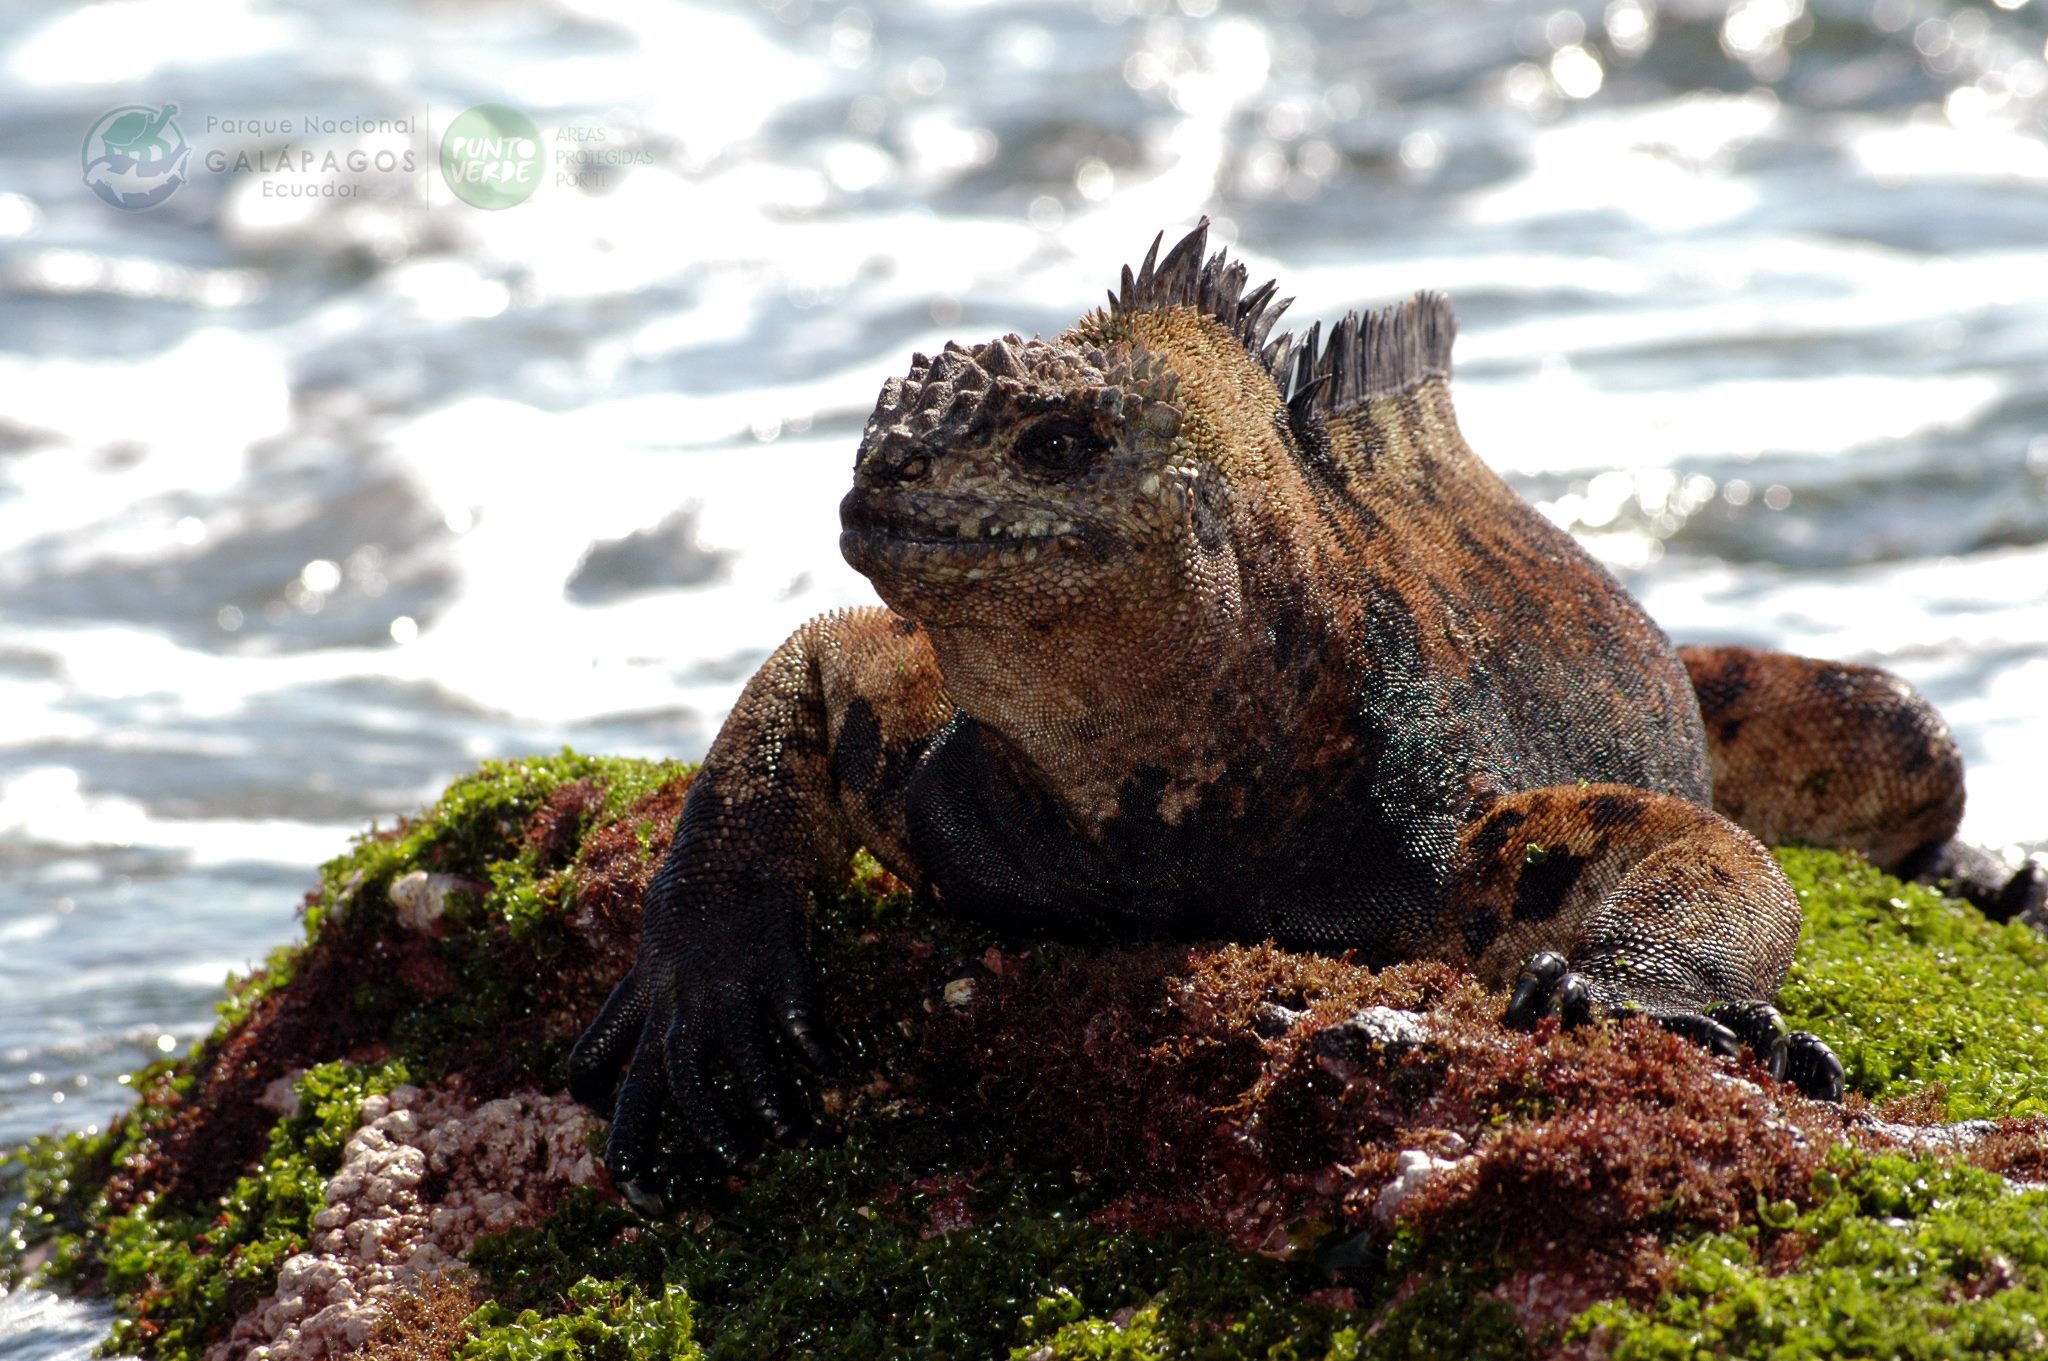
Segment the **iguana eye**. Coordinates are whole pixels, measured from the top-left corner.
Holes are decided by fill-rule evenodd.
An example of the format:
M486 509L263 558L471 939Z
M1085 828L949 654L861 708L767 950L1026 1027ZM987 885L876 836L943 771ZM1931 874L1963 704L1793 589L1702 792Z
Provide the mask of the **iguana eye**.
M1057 420L1043 423L1026 432L1015 445L1017 455L1025 461L1056 472L1073 472L1084 468L1107 447L1106 441L1089 426L1075 421Z

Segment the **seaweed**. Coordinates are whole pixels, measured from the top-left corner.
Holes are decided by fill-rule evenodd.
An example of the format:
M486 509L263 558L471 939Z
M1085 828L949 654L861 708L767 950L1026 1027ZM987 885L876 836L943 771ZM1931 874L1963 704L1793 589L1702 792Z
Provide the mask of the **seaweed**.
M1077 1323L1150 1308L1153 1332L1201 1345L1174 1355L1234 1357L1287 1343L1304 1347L1332 1336L1344 1314L1310 1298L1321 1281L1312 1268L1237 1253L1214 1234L1183 1232L1148 1237L1103 1228L1088 1213L1102 1198L1061 1166L984 1162L995 1150L935 1137L920 1123L881 1124L832 1147L799 1150L778 1158L685 1223L648 1224L584 1195L543 1225L478 1242L469 1259L483 1283L512 1306L530 1308L561 1298L565 1283L586 1272L649 1294L680 1286L695 1302L698 1336L706 1358L998 1356L1048 1343Z
M1523 1035L1499 1027L1500 996L1440 963L1383 968L1261 945L1141 944L1114 948L1010 942L936 913L865 854L813 920L813 950L841 1064L810 1090L814 1136L731 1179L678 1144L668 1152L672 1221L644 1221L601 1185L541 1205L539 1220L476 1240L462 1268L394 1299L365 1352L374 1358L1007 1356L1032 1361L1270 1356L1315 1361L1449 1356L2036 1355L2048 1276L2048 1198L1997 1177L2048 1172L2048 1032L2039 998L2048 942L1831 852L1781 850L1809 918L1783 1008L1843 1052L1856 1095L1847 1114L1790 1096L1752 1064L1730 1066L1644 1022ZM107 1131L39 1141L0 1163L0 1191L18 1203L0 1248L0 1269L115 1297L117 1349L187 1361L217 1345L301 1248L366 1097L406 1081L475 1099L559 1086L566 1047L633 956L642 886L667 846L691 779L689 767L563 754L481 767L416 818L367 834L324 869L306 904L306 937L230 988L208 1040L135 1076L138 1105ZM1940 1155L1891 1152L1905 1126L1978 1115L1999 1120ZM1414 1041L1331 1045L1332 1028L1370 1007L1411 1017Z
M1572 1333L1619 1361L1690 1361L1699 1356L1769 1357L1790 1361L1859 1357L1923 1358L2038 1357L2048 1353L2048 1192L2016 1190L1994 1174L1948 1162L1838 1151L1816 1179L1819 1194L1810 1210L1736 1233L1707 1237L1678 1250L1664 1290L1652 1301L1597 1304L1573 1324Z
M338 1062L309 1070L295 1086L299 1109L273 1126L261 1165L237 1179L217 1205L194 1215L144 1203L95 1225L104 1290L124 1303L108 1346L117 1352L146 1354L170 1361L197 1361L243 1310L270 1291L279 1265L311 1241L314 1216L326 1207L326 1180L338 1167L364 1098L407 1080L403 1065L389 1064L368 1069Z
M1782 848L1777 854L1800 894L1805 914L1804 937L1779 1003L1790 1024L1821 1034L1843 1059L1852 1088L1876 1099L1907 1095L1930 1084L1943 1084L1946 1119L2048 1115L2048 1026L2043 1004L2044 980L2048 980L2048 937L2021 923L1998 924L1927 886L1900 882L1852 855L1806 848Z

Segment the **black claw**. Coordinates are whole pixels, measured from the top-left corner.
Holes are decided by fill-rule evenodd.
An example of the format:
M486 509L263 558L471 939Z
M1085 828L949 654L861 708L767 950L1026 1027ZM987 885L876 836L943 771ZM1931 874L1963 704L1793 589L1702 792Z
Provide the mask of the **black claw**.
M1738 1058L1747 1048L1773 1077L1793 1083L1802 1093L1820 1100L1839 1101L1845 1084L1842 1065L1826 1044L1810 1033L1789 1031L1774 1005L1756 1000L1714 1005L1707 1014L1683 1012L1650 1015L1666 1030L1721 1057ZM1533 956L1522 972L1502 1020L1511 1028L1530 1029L1545 1016L1558 1015L1566 1028L1590 1023L1595 1011L1590 983L1556 952L1544 951ZM1616 1020L1646 1013L1639 1004L1623 1001L1608 1008Z
M727 1030L726 1043L734 1074L738 1079L751 1113L768 1131L771 1139L777 1143L787 1142L796 1128L784 1109L784 1102L769 1059L765 1037L755 1032L744 1019Z
M1593 1019L1593 1002L1590 987L1582 975L1568 971L1559 982L1555 994L1555 1006L1563 1027L1569 1029L1589 1024Z
M747 1150L734 1139L719 1139L708 1123L692 1122L693 1133L701 1152L725 1173L734 1174L745 1172L752 1160Z
M577 1048L572 1051L568 1065L567 1090L575 1101L596 1111L603 1112L607 1109L616 1073L604 1069L603 1065L585 1059L580 1040Z
M1845 1072L1839 1059L1819 1037L1809 1032L1793 1031L1787 1036L1787 1055L1783 1076L1808 1097L1839 1104L1845 1088Z
M1726 1026L1708 1016L1697 1013L1673 1013L1654 1017L1658 1024L1668 1031L1719 1056L1732 1058L1740 1056L1743 1046L1735 1033Z
M798 1131L795 1123L785 1113L775 1098L757 1096L749 1099L749 1109L753 1116L766 1130L770 1141L777 1145L786 1145L793 1141Z
M614 1085L633 1054L648 1012L647 995L636 973L629 973L613 990L596 1019L577 1040L568 1060L568 1089L574 1100L599 1111L609 1109Z
M1570 970L1564 956L1543 950L1532 957L1522 972L1503 1019L1510 1028L1530 1029L1545 1016L1557 1015L1566 1029L1590 1023L1595 1015L1590 984L1583 976Z
M1896 872L1902 877L1934 885L1946 893L1967 900L1992 921L2001 922L2024 918L2037 927L2048 926L2043 918L2048 912L2048 865L2031 859L2015 871L2002 857L1984 849L1956 840L1926 846L1905 860Z
M1719 1004L1709 1009L1708 1016L1729 1029L1749 1048L1774 1079L1784 1078L1789 1030L1775 1007L1765 1002L1753 1000L1744 1002Z
M1515 1029L1531 1029L1543 1017L1553 1013L1556 990L1570 970L1564 956L1545 950L1532 956L1522 971L1503 1018L1505 1024Z
M667 1081L656 1046L648 1036L636 1049L625 1080L620 1087L607 1142L606 1164L616 1183L634 1180L655 1162L654 1153L660 1114L667 1092Z
M730 1172L742 1168L747 1160L745 1148L706 1079L702 1062L705 1046L700 1030L679 1016L670 1023L658 1047L662 1055L673 1104L700 1150Z
M807 1010L791 1008L785 1011L780 1018L783 1032L809 1065L815 1070L829 1076L834 1072L836 1066L831 1054L818 1037Z
M639 1179L615 1180L615 1184L624 1197L638 1213L649 1219L661 1219L666 1217L667 1209L665 1198L645 1181Z
M1707 1016L1688 1012L1655 1017L1662 1027L1721 1056L1737 1057L1746 1046L1774 1077L1790 1083L1808 1097L1839 1103L1844 1087L1844 1071L1839 1060L1822 1040L1808 1032L1788 1030L1774 1006L1758 1001L1716 1005Z
M743 1143L722 1110L713 1105L707 1093L702 1099L681 1110L683 1120L698 1150L723 1171L730 1173L742 1171L750 1162L752 1150Z

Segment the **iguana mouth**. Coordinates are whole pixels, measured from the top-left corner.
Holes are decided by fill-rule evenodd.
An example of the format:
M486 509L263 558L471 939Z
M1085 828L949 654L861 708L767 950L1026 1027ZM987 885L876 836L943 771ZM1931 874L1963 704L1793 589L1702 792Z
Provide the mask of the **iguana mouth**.
M841 501L841 553L858 571L880 565L946 561L1031 562L1046 550L1079 545L1090 536L1087 527L1051 508L1023 503L992 503L965 498L882 495L858 488Z

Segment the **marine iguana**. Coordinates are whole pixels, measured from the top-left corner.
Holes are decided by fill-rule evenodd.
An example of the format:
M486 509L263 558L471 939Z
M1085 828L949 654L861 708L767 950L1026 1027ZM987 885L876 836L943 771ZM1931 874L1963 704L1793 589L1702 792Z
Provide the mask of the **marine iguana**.
M1295 336L1271 332L1287 302L1206 243L1206 220L1160 259L1159 242L1101 307L1056 338L951 345L885 385L859 445L840 548L887 604L812 619L759 668L706 756L667 857L649 884L637 960L571 1054L571 1090L602 1107L622 1069L606 1160L616 1183L643 1209L660 1206L648 1176L664 1111L730 1165L749 1145L707 1081L713 1064L728 1066L756 1121L780 1140L797 1124L779 1051L824 1063L805 945L807 907L861 846L933 901L1012 933L1094 938L1162 934L1352 952L1367 964L1437 957L1512 989L1509 1025L1636 1011L1723 1053L1747 1046L1809 1095L1839 1097L1843 1070L1821 1040L1788 1031L1772 1006L1801 930L1798 899L1758 836L1856 848L1888 868L1949 876L1980 901L2013 910L2043 885L1953 841L1963 804L1962 761L1941 716L1906 684L1880 671L1734 647L1676 649L1604 567L1483 465L1460 436L1447 387L1455 318L1435 293Z

